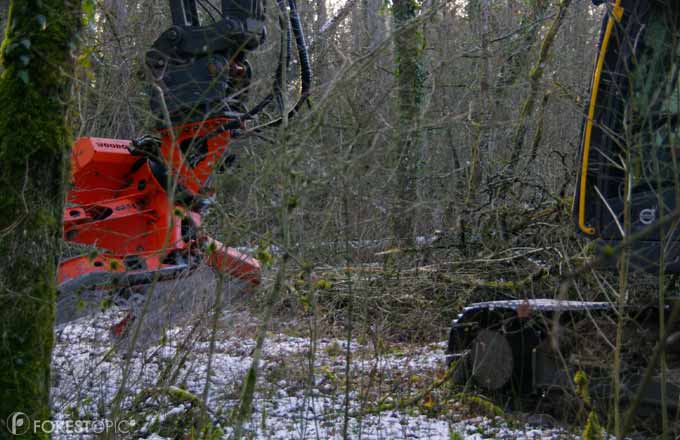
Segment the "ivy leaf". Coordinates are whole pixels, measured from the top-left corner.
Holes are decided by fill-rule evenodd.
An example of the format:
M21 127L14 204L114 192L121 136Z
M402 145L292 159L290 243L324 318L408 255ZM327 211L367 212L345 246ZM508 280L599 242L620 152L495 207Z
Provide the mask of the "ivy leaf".
M28 55L21 55L19 59L20 59L21 63L25 66L26 66L29 64L31 57Z
M36 19L40 26L41 30L46 30L47 26L47 21L45 16L43 15L38 15L37 14Z
M29 39L25 38L24 38L20 40L19 44L23 46L27 49L30 49L31 45L31 41Z
M23 82L27 85L29 84L29 72L26 70L20 70L17 75L22 81Z

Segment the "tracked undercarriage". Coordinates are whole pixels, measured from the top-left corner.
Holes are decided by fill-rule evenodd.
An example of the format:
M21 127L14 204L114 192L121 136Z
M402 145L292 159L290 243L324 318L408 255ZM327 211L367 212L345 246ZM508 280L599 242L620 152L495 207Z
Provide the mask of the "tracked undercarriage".
M592 0L605 10L590 94L584 113L573 213L574 222L580 235L594 240L596 252L588 267L609 268L629 280L644 272L656 274L660 284L667 283L667 275L680 273L680 170L678 166L680 123L678 104L680 93L680 3L668 0ZM471 383L491 394L511 391L514 396L542 396L552 393L564 395L586 407L591 405L610 418L613 402L627 409L620 424L630 426L634 414L659 414L665 406L670 421L677 419L680 399L680 334L678 298L658 303L667 288L660 285L657 290L626 299L624 306L613 302L590 302L541 299L481 303L468 306L452 324L447 352L448 362L456 362L456 377L460 383ZM589 298L606 297L605 292L588 292ZM587 380L589 397L584 395L583 381ZM589 272L584 271L572 274L575 278ZM642 297L651 298L646 304Z
M620 359L618 404L626 418L627 429L640 428L647 432L660 432L663 407L669 416L671 430L677 431L678 425L675 416L680 408L680 326L677 322L660 337L658 308L625 307L621 329L620 354L616 350L619 312L610 303L535 299L531 300L497 301L473 304L465 308L452 325L446 351L447 361L454 370L453 377L456 383L477 390L503 404L510 404L511 408L550 412L564 421L584 421L573 418L593 409L611 426L617 396L614 379L616 375L616 358ZM664 309L664 320L668 324L673 307L679 299ZM663 356L659 356L659 340L665 340ZM666 361L662 372L661 359Z

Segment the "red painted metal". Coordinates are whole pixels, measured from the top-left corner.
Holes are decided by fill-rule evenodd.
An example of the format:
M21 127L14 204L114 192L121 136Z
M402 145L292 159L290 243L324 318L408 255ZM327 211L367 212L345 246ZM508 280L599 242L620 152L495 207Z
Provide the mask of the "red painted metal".
M59 266L58 281L61 287L79 286L96 279L99 285L106 285L107 279L139 282L153 278L154 273L174 274L173 269L191 267L203 261L230 275L257 286L260 278L260 262L200 233L201 216L186 201L200 198L212 193L206 184L228 148L230 137L229 131L215 134L215 130L230 121L224 118L215 119L184 125L161 131L160 157L156 158L131 154L128 148L130 141L98 138L82 138L77 140L72 150L71 161L72 170L71 184L63 217L64 240L95 246L103 252L96 255L76 257L62 261ZM183 224L199 230L198 234L183 236Z
M182 188L192 194L199 194L208 192L204 185L213 172L214 168L227 150L230 140L230 132L226 131L212 135L207 141L204 151L197 140L211 134L220 127L228 123L229 119L219 118L192 123L164 130L160 132L162 140L161 153L166 162ZM192 164L190 158L196 156L196 163Z

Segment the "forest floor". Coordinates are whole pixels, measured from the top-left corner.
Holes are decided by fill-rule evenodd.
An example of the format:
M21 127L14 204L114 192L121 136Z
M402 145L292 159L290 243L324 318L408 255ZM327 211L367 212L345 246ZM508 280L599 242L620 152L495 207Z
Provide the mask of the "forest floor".
M325 334L317 328L316 338L311 338L308 322L275 318L265 340L253 401L253 411L242 426L241 437L259 439L342 439L345 428L352 439L568 439L579 438L540 414L505 414L487 401L454 391L448 381L442 379L446 373L443 358L444 342L422 345L394 342L384 343L378 351L376 344L364 338L351 338L347 351L347 339ZM129 339L113 340L110 329L123 315L114 308L58 327L53 356L53 383L52 396L55 421L107 419L119 401L121 419L128 419L132 427L123 438L186 439L206 414L215 438L234 438L233 414L241 399L243 382L253 359L260 320L246 307L235 305L222 310L215 328L206 319L178 321L164 331L161 339L146 334L137 348L128 352L125 346ZM55 433L54 439L83 439L82 435Z

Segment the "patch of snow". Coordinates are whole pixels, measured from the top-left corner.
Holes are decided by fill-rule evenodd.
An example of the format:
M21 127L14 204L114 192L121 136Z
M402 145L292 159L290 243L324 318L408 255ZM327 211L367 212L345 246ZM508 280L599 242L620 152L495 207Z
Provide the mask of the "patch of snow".
M121 392L120 404L123 410L130 410L143 391L176 385L201 399L205 390L211 339L205 337L192 337L188 326L167 329L162 344L134 351L128 359L125 345L112 340L109 329L121 317L114 310L91 318L75 321L59 329L52 361L54 380L51 397L55 420L72 420L76 417L94 419L108 417L117 393ZM345 397L342 383L338 378L344 371L345 340L318 339L313 360L314 374L309 373L311 343L305 338L275 334L267 336L254 401L253 415L242 429L255 439L343 439L343 424L345 416ZM369 440L396 439L450 439L453 431L468 439L546 439L571 438L559 430L538 429L528 426L521 429L511 428L501 419L476 418L453 423L450 417L433 418L404 410L362 415L363 401L360 389L350 392L348 427L349 437ZM234 336L227 328L216 341L212 358L207 407L214 423L221 425L227 439L233 432L225 421L238 401L243 380L253 360L254 338ZM425 375L441 367L443 343L372 358L370 347L352 341L349 346L353 354L352 377L362 379L375 370L384 381L394 376L408 377L414 374ZM149 430L174 416L181 416L190 409L191 403L168 400L169 407L147 407L142 427L134 436L154 440L165 439ZM58 440L83 439L88 437L57 434L52 437ZM300 377L293 377L291 371L297 371ZM125 376L125 388L120 390Z

